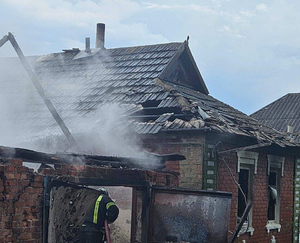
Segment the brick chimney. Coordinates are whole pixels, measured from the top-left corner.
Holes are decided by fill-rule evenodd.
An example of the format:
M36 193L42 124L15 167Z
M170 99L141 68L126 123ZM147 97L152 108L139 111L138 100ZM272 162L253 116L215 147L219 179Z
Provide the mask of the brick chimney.
M90 39L88 36L85 40L86 45L85 48L85 52L90 53L91 52L90 45Z
M99 48L104 48L105 34L105 24L101 23L97 23L96 38L96 46L94 47Z

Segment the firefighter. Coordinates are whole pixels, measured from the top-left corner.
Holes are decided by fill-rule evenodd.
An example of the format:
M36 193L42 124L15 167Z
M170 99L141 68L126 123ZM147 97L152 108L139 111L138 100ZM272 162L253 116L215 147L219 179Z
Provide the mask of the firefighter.
M92 210L88 213L86 218L83 224L80 229L79 235L80 243L103 243L105 240L105 219L109 224L114 222L117 218L119 213L119 209L118 208L109 196L107 190L104 188L98 188L99 196L96 200Z

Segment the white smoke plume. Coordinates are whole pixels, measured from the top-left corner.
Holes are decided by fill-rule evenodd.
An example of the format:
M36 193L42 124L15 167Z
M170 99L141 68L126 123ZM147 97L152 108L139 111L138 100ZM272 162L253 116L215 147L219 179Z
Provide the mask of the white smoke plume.
M128 118L120 104L116 103L107 103L96 110L87 117L78 117L68 122L68 126L78 145L79 151L76 152L82 153L104 155L144 157L144 152L140 149L139 142L139 138L130 130L128 123ZM70 147L64 135L60 132L44 131L34 138L31 142L33 146L38 146L41 150L50 152L63 151L73 151L73 148Z
M0 123L0 145L11 146L18 146L21 141L26 139L29 136L28 131L24 126L24 118L31 101L31 97L34 89L31 83L25 78L27 74L20 62L17 58L2 58L0 61L0 112L1 116Z
M78 144L78 151L75 151L70 148L68 142L51 115L49 111L45 112L47 106L42 103L40 98L37 93L26 72L17 58L9 59L5 58L0 61L0 112L3 118L0 123L0 145L4 146L21 147L49 153L64 152L74 152L97 155L117 156L137 158L154 160L155 158L144 152L140 146L139 137L128 127L129 118L126 114L123 104L113 103L104 104L86 117L77 117L65 121L68 127ZM63 80L55 80L53 86L59 91L63 92L76 86L65 85ZM52 82L51 75L45 73L44 75L49 77L46 83ZM57 90L48 90L53 95ZM30 58L32 64L37 58ZM29 115L34 114L34 119ZM44 113L39 114L43 109ZM29 126L35 129L28 129ZM46 119L43 114L47 114ZM76 97L79 101L80 97ZM76 94L76 89L73 94Z

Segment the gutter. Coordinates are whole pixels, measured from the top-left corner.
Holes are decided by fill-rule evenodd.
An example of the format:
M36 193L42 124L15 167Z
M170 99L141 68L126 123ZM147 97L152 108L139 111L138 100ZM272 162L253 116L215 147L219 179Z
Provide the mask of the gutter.
M218 152L218 155L228 154L229 153L233 153L241 151L244 151L253 149L260 148L272 145L272 144L270 141L269 143L265 143L253 145L237 148L236 149L226 150ZM218 143L217 143L214 148L213 150L216 150L216 148L218 145Z

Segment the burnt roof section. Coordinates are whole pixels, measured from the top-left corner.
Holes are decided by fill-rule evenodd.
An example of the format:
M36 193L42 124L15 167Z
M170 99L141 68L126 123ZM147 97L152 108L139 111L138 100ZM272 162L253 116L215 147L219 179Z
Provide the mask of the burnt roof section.
M90 53L83 51L57 53L41 56L32 62L34 69L46 92L47 97L51 100L61 116L69 127L72 119L91 115L96 110L107 103L118 102L124 111L129 117L128 125L138 134L155 134L162 131L177 131L194 130L213 131L245 136L257 139L258 143L272 142L282 146L293 146L297 144L290 141L277 131L261 124L254 119L208 95L208 91L186 42L180 43L174 43L135 47L108 49L92 49ZM8 91L10 99L14 95L27 94L26 98L29 105L22 116L18 114L12 119L19 120L24 128L31 127L33 133L49 128L58 130L55 122L31 85L30 81L26 80L26 74L13 79L15 71L10 71L11 78L1 81L1 85ZM1 65L0 72L6 72L10 70Z
M287 132L287 126L290 125L294 126L294 132L299 134L300 130L300 112L299 114L300 106L300 93L290 93L275 101L255 112L251 116L260 122L279 131L283 132Z
M39 163L49 164L84 165L84 164L93 165L104 167L117 168L124 168L149 169L154 170L161 169L165 168L165 161L178 161L187 159L183 156L178 154L172 154L162 155L150 153L145 154L144 158L123 157L115 156L106 156L96 155L80 154L62 153L50 154L22 148L16 148L0 146L0 158L15 158L20 159L26 162Z

